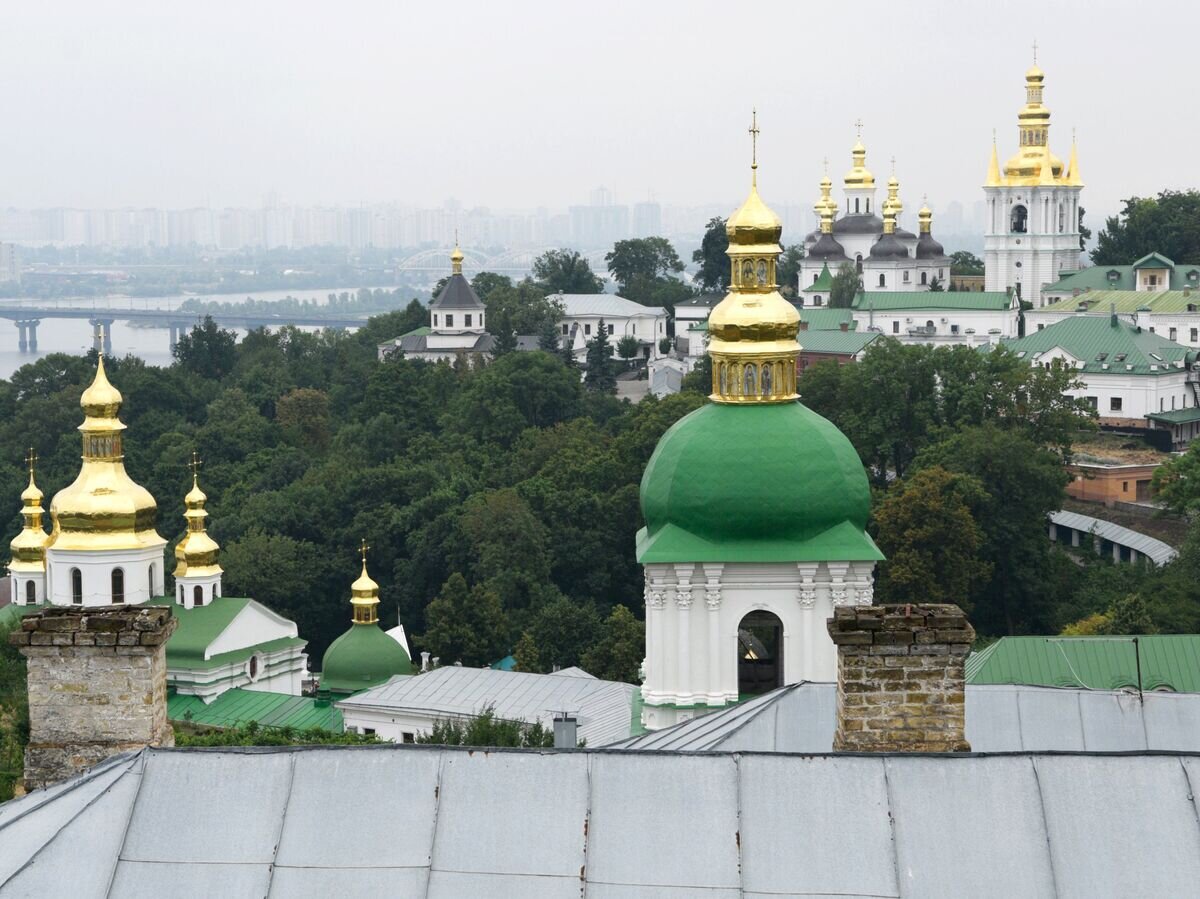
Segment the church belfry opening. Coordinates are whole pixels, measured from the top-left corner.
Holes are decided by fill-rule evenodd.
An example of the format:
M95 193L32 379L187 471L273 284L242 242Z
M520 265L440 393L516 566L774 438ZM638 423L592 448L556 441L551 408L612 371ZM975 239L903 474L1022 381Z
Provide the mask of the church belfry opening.
M757 610L745 615L738 627L738 691L740 696L760 695L783 685L783 625L779 617L769 611Z

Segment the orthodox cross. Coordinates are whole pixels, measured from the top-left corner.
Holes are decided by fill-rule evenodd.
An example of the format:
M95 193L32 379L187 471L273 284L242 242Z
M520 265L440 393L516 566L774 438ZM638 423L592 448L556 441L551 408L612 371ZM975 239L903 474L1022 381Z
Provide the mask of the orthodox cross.
M191 459L188 465L192 472L194 481L197 479L199 469L203 463L199 457L197 452L193 451L191 455Z
M100 323L97 327L98 345L97 352L98 356L103 356L104 347L106 336L106 326Z
M857 138L861 141L861 136L863 125L863 123L860 116L854 123L856 128Z
M827 176L828 174L828 170L829 162L828 157L824 157L822 161L823 165L824 175Z
M360 553L364 569L366 565L367 553L370 548L365 538L361 540L360 549Z
M893 155L891 158L891 172L892 176L895 176L896 168L896 157Z
M757 126L756 119L756 108L752 108L752 124L748 130L752 138L752 169L757 169L757 164L756 150L757 138L760 132Z
M33 478L38 457L36 452L33 447L30 447L25 458L31 479Z
M1033 62L1036 67L1037 64L1037 57L1038 45L1036 39L1035 39L1032 45L1033 53Z

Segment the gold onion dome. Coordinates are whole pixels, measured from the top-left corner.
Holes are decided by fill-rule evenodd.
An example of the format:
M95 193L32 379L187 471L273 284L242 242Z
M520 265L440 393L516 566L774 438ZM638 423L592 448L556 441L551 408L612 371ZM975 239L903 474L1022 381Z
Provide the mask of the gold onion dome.
M1025 74L1026 102L1018 114L1019 136L1019 150L1005 163L1003 171L1009 184L1053 184L1063 176L1064 166L1062 160L1050 151L1048 143L1050 112L1043 102L1045 73L1037 66L1036 62Z
M104 551L148 548L166 544L155 530L157 507L152 495L129 477L124 467L122 437L125 426L117 417L122 401L121 393L108 381L101 356L93 383L83 392L80 403L86 418L79 428L82 435L82 466L74 482L55 495L50 506L52 525L50 543L55 549Z
M458 244L456 235L456 244L450 256L452 270L452 274L462 274L464 255Z
M200 463L193 453L193 487L185 496L185 518L187 529L184 539L177 544L175 552L177 564L174 574L176 578L185 576L200 577L218 575L223 572L218 563L219 545L206 533L206 521L208 514L205 508L207 497L198 485L197 469Z
M45 570L45 551L49 541L49 535L43 530L42 519L44 511L42 505L43 493L36 485L34 478L34 467L36 456L31 449L26 459L29 469L29 483L21 495L23 507L21 511L23 522L22 529L10 544L12 556L9 567L11 572L40 572Z
M874 176L866 167L866 149L862 142L860 137L852 149L852 168L844 175L844 187L862 187L873 188L875 184Z
M362 562L362 567L360 575L351 585L351 601L353 612L353 623L358 624L375 624L378 620L377 608L379 604L379 585L370 576L367 569L366 558L368 548L364 540L361 548Z
M795 307L778 293L776 281L776 260L781 251L782 222L758 195L756 145L758 131L755 118L750 131L754 140L751 195L726 223L730 242L727 252L731 261L731 287L728 296L711 312L708 329L713 376L713 400L720 403L747 404L778 403L796 400L796 362L800 348L796 340L800 319Z

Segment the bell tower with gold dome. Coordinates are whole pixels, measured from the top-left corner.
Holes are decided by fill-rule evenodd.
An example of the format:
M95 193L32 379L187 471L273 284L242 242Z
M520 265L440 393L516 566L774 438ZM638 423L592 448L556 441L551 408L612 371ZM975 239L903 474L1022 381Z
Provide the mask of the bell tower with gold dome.
M1044 102L1045 74L1037 64L1035 43L1034 65L1025 73L1026 102L1018 114L1018 150L1002 167L994 139L984 187L987 203L987 229L985 237L985 287L989 292L1011 289L1036 308L1043 306L1042 287L1058 280L1063 274L1080 268L1079 202L1082 185L1079 170L1077 149L1073 140L1069 164L1065 164L1050 148L1050 112Z
M874 565L882 556L865 530L871 498L864 468L850 441L832 424L798 402L796 378L801 334L799 312L776 290L775 273L782 228L779 219L758 194L756 145L749 196L727 222L732 279L729 293L709 316L709 331L713 378L710 402L681 419L663 435L644 472L639 493L645 526L637 535L637 555L645 574L646 628L642 723L649 729L659 729L780 686L804 680L835 681L837 654L824 625L835 606L871 603ZM756 144L757 122L750 129Z
M202 462L193 451L191 464L193 479L192 489L185 496L185 518L187 525L186 534L175 548L176 566L174 576L177 602L185 608L203 607L221 596L221 580L223 571L218 562L219 545L207 534L206 523L209 514L205 509L207 498L198 485L198 470Z
M55 495L50 504L51 528L45 552L46 598L52 605L97 606L144 603L164 593L163 550L167 542L156 532L156 502L150 493L131 479L125 470L122 439L125 426L118 418L123 396L108 380L101 355L93 382L82 394L80 403L86 417L79 428L82 435L82 465L76 480Z

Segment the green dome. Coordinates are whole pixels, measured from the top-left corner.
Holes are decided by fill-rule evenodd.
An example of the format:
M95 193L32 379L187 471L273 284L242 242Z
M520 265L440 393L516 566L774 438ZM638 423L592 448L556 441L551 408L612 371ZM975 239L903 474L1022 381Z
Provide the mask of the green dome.
M718 562L866 561L884 558L865 531L870 505L870 492L864 468L849 440L830 422L797 402L765 405L709 404L687 415L664 434L648 464L641 483L641 504L646 526L637 534L638 562Z
M324 655L320 681L320 690L343 694L351 694L384 683L393 675L413 675L411 660L403 647L376 624L356 623L329 646Z

